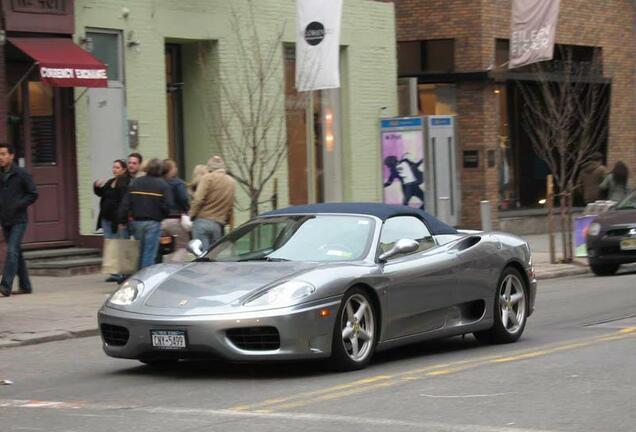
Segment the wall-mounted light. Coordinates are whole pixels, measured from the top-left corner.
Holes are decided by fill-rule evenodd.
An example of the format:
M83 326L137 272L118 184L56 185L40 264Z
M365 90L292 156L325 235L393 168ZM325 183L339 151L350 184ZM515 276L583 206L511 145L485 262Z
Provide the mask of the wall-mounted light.
M123 19L127 19L129 16L130 12L129 8L125 7L122 7L121 12L121 16Z
M127 39L126 46L129 48L134 48L135 52L140 52L140 48L141 42L137 39L135 39L134 35L134 31L130 30L127 34Z
M90 37L83 36L79 38L79 45L89 52L92 52L94 47L93 43L93 39Z

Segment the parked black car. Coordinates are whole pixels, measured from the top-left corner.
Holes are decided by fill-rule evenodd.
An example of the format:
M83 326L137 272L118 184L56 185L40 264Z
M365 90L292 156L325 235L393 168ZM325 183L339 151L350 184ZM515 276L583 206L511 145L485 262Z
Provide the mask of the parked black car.
M589 227L586 241L587 245L588 261L593 272L597 275L610 275L615 274L621 264L636 262L636 189L630 192L625 198L609 211L598 216Z

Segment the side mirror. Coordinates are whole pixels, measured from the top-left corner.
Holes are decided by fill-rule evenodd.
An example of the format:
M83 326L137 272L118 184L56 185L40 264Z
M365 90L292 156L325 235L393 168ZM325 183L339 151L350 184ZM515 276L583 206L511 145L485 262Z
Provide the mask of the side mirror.
M190 241L189 241L186 248L188 252L192 253L196 258L201 258L207 251L203 251L203 244L201 240L199 239L194 239Z
M419 243L412 239L408 239L404 238L397 241L393 247L388 251L384 253L379 256L380 261L385 261L392 257L396 255L409 253L414 252L419 248Z

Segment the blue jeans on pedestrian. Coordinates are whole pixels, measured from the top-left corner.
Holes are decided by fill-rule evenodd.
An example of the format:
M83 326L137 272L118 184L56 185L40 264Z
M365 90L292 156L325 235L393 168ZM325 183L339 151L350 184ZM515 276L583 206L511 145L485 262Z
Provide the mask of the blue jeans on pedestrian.
M207 250L211 245L223 235L223 226L219 223L213 220L198 218L193 222L192 231L192 238L201 240L203 250Z
M104 239L129 239L130 235L127 228L121 229L117 231L113 231L112 227L113 227L112 221L102 218L101 221L101 225L103 232Z
M29 292L33 290L30 282L26 265L21 248L21 242L27 227L27 223L19 223L13 225L3 226L2 228L5 240L7 244L7 254L0 284L6 289L11 291L16 273L16 271L19 279L19 287L20 291Z
M140 269L150 266L154 264L158 249L161 232L160 221L148 220L138 221L136 220L132 222L134 238L140 241Z

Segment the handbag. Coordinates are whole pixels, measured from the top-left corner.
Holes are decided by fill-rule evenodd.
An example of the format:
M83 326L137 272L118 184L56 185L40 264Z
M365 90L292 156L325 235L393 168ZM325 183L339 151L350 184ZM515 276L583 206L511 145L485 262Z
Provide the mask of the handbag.
M140 241L131 239L105 239L104 243L102 265L102 273L113 274L120 274L129 275L134 273L138 270L140 250Z
M175 236L167 234L160 237L160 238L158 251L159 255L167 255L173 253L175 250L175 242L176 244Z

